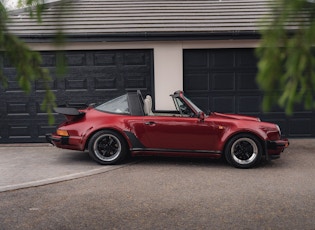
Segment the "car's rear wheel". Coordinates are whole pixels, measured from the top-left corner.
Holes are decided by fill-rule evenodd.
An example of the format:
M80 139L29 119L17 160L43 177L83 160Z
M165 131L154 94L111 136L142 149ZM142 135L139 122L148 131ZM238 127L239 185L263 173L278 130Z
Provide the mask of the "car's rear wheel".
M115 164L121 161L125 158L127 151L126 143L123 137L122 136L112 131L108 130L104 130L98 132L94 134L89 143L88 150L89 148L89 154L92 159L101 164L107 165L110 164Z
M235 167L240 168L251 168L255 166L260 163L263 151L262 145L261 144L259 140L254 136L250 134L239 134L230 139L226 146L225 151L225 157L229 164L230 164Z

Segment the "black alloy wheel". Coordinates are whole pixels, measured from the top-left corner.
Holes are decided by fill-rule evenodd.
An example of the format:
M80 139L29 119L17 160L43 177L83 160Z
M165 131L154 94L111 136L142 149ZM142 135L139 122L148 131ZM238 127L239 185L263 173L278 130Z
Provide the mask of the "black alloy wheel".
M117 163L125 158L127 150L126 143L124 139L118 134L112 131L108 130L104 130L98 132L94 134L89 143L89 154L92 159L101 164L108 165Z
M239 134L230 139L225 149L225 157L228 162L235 167L240 168L251 168L257 165L260 161L262 156L263 150L262 146L259 140L254 136L250 134Z

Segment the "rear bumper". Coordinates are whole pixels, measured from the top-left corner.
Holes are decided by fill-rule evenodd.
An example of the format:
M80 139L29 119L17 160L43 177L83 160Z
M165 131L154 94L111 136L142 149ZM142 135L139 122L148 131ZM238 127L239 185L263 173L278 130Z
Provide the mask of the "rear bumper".
M268 155L272 158L279 158L281 153L281 152L285 151L283 150L289 146L289 142L288 139L280 139L282 140L271 141L267 141L267 149Z
M80 137L71 137L71 138L68 136L61 136L53 134L46 134L46 141L59 148L65 149L78 150L84 150L84 146Z
M51 134L46 134L46 140L47 142L52 144L56 146L59 145L68 145L69 143L69 137L63 136L59 136Z

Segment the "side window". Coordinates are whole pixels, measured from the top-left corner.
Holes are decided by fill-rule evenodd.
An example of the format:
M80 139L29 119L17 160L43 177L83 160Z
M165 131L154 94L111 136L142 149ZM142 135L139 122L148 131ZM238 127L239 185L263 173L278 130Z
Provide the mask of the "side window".
M121 114L130 114L127 98L127 94L126 94L111 100L96 107L97 110L105 112Z

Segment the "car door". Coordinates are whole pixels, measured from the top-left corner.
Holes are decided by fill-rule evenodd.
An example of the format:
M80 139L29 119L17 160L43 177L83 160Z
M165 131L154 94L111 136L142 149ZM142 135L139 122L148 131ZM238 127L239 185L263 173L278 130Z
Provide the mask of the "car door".
M145 134L148 139L149 143L149 148L171 150L213 150L214 147L213 144L215 142L216 136L214 131L214 127L208 122L195 117L183 117L161 116L147 116L143 118L145 129Z

